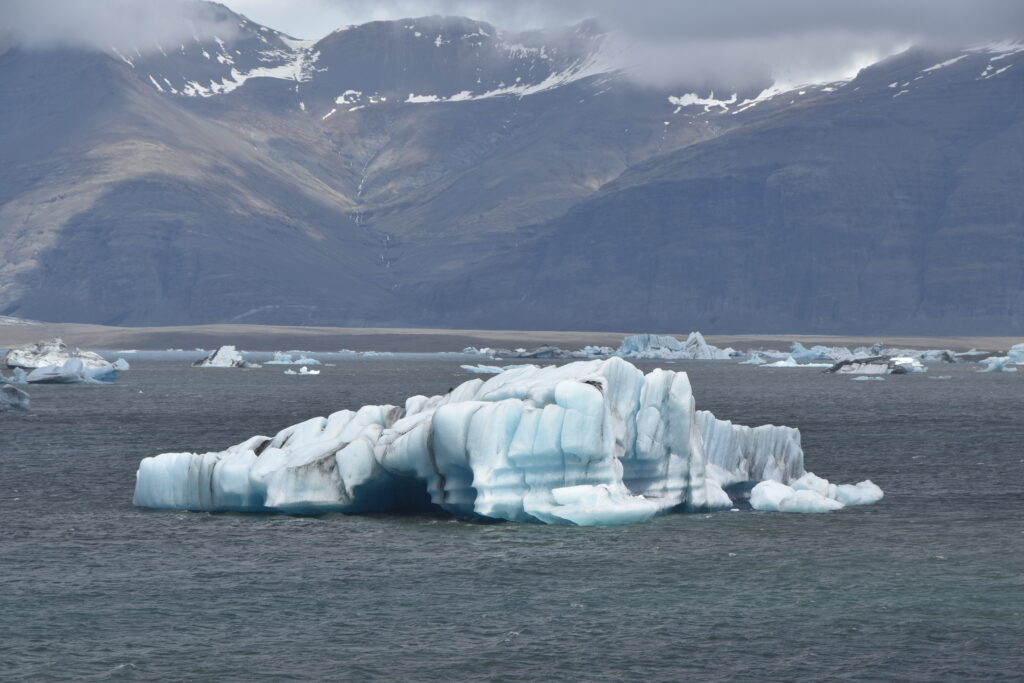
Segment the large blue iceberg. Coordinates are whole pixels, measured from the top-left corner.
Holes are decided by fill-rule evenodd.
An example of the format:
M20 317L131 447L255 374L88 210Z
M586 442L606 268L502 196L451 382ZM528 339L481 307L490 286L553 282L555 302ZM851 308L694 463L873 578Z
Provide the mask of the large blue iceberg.
M726 509L762 480L797 486L806 473L798 429L780 426L747 427L716 419L710 412L697 411L687 373L655 370L645 375L624 359L611 358L544 367L522 365L485 380L475 378L440 396L408 398L403 407L384 405L337 412L286 428L273 437L257 436L219 453L166 453L141 461L133 503L144 507L198 510L273 511L295 514L360 513L438 508L463 517L532 522L604 525L643 522L665 511ZM816 484L799 495L830 500L829 508L843 507L837 487L815 477Z

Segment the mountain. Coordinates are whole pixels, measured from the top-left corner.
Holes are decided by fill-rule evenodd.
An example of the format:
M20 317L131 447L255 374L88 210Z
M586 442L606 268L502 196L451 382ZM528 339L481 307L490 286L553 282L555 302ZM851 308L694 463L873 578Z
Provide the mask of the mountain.
M1016 333L1024 327L1024 217L1022 187L1024 45L1010 44L962 50L912 50L872 66L845 82L722 94L640 86L615 69L614 43L593 23L511 36L485 23L457 17L426 17L345 27L315 42L298 40L210 4L223 30L190 31L175 45L40 49L8 42L0 51L0 316L130 325L216 322L578 329L703 329L721 331Z

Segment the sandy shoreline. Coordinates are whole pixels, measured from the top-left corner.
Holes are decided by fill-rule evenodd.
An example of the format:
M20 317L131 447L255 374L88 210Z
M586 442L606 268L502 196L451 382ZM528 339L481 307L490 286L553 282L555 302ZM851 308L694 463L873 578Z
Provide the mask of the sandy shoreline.
M334 351L345 349L361 351L422 352L459 351L468 346L513 348L552 345L567 349L577 349L587 345L618 346L623 337L635 332L546 331L312 327L226 324L168 327L118 327L69 323L0 325L0 349L60 336L69 345L84 348L158 350L173 348L215 348L223 344L233 344L244 350L261 351L285 350ZM874 337L833 335L772 334L768 335L706 335L708 342L721 347L730 346L738 349L765 348L786 349L791 342L846 346L869 345L876 342L905 348L1002 351L1023 340L1015 337ZM689 331L667 333L683 339Z

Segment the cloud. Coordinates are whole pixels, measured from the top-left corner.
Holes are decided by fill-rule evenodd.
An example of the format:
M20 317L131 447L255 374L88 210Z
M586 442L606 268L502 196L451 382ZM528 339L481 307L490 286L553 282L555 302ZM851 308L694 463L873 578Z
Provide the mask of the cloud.
M157 45L169 45L191 40L193 36L210 39L214 34L226 39L237 33L237 22L222 6L191 0L3 0L3 22L15 43L32 48L75 47L107 50L112 46L120 48L137 48L144 52L158 50Z
M640 80L662 84L681 82L728 89L751 88L770 80L794 84L852 77L859 68L914 45L961 46L1019 37L1024 27L1024 3L1019 0L520 0L225 0L229 6L257 21L302 37L317 38L342 25L436 14L467 16L484 20L508 31L561 26L593 17L616 36L622 65Z
M761 87L771 81L793 84L849 78L859 68L913 45L961 46L1019 37L1024 25L1024 3L1020 0L224 0L227 6L260 23L301 38L319 38L344 25L435 14L460 15L485 20L509 32L566 25L593 18L611 32L617 63L641 81L663 85L685 84L721 92ZM13 26L16 41L33 46L72 45L108 49L111 45L153 50L157 44L175 44L193 36L229 38L238 26L222 6L193 0L0 0L5 5L2 21Z

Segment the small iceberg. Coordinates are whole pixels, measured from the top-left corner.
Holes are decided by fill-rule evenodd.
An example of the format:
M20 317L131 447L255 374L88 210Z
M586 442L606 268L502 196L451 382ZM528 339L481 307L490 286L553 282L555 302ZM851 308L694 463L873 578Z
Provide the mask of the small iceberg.
M685 343L670 335L640 334L624 338L619 348L613 354L623 358L634 360L728 360L743 355L730 348L721 349L707 343L700 332L695 331L690 333Z
M482 364L476 365L469 365L468 364L459 366L464 370L471 373L480 374L499 374L503 372L507 369L516 366L508 366L504 367L487 365Z
M192 367L215 368L260 368L259 364L248 361L246 361L234 345L225 345L203 358L192 363Z
M802 512L816 505L833 508L868 500L877 487L859 497L850 492L858 487L835 487L805 471L799 430L783 426L745 427L697 410L687 373L656 369L646 374L625 360L615 357L546 367L523 365L486 379L472 378L441 396L410 396L403 405L369 405L307 420L270 436L254 436L221 452L164 454L144 458L139 465L133 502L141 507L213 511L222 510L300 514L443 511L464 518L555 524L596 525L633 524L668 512L730 509L762 481L777 482L775 509ZM823 488L830 502L804 501L808 493L782 505L796 490Z
M979 362L986 367L977 371L986 373L999 372L1017 372L1017 367L1008 367L1011 365L1024 365L1024 343L1012 346L1005 356L994 356L986 358Z
M885 379L884 377L876 376L858 376L850 378L854 381L884 381Z
M318 375L322 372L318 369L310 369L306 366L302 366L297 372L293 369L288 369L284 371L284 375Z
M864 358L852 358L840 361L830 367L827 372L839 374L850 374L875 375L890 374L894 375L927 372L927 368L918 359L908 356L879 356Z
M110 384L116 382L119 373L130 369L129 363L119 358L113 363L105 362L101 367L88 367L80 358L71 358L61 365L37 368L26 375L19 376L26 384Z
M804 362L799 362L791 355L790 357L771 363L762 363L759 367L766 368L828 368L832 367L832 363Z
M875 503L883 498L883 490L868 479L855 485L836 485L811 473L807 473L789 485L773 480L762 481L752 488L750 498L751 505L755 510L808 513L820 513L841 509L847 506L866 505Z
M4 384L0 386L0 413L11 411L30 411L31 408L29 395L24 391L14 386L8 384Z
M273 359L265 362L264 365L322 365L319 360L302 355L297 359L293 358L291 353L285 352L275 352Z
M77 359L85 368L100 368L110 364L101 356L93 352L76 349L70 350L60 337L15 348L10 349L5 356L4 363L10 368L19 368L27 370L50 367L58 367L64 365L68 360Z

